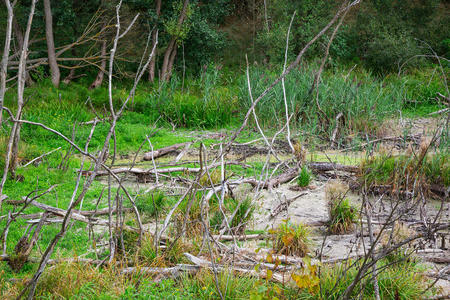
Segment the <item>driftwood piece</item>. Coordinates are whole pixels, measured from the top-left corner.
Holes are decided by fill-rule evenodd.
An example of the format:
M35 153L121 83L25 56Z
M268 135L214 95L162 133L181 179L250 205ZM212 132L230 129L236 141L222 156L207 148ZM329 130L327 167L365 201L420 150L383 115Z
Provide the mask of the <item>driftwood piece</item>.
M286 210L292 202L299 198L308 194L309 193L301 193L296 196L288 199L287 199L279 204L275 209L274 208L270 214L270 217L273 218L277 215L284 210Z
M24 165L20 167L24 168L31 164L36 162L37 161L41 160L42 158L51 154L56 151L60 150L61 148L62 147L57 147L59 148L54 149L35 158Z
M440 264L450 264L450 255L447 255L450 253L446 252L448 253L437 253L432 255L428 255L422 256L422 259L429 262Z
M242 182L247 183L248 183L255 187L259 186L265 189L269 189L282 184L288 182L293 179L297 176L299 172L297 168L289 168L288 171L269 180L264 182L252 178L248 179L246 179Z
M90 219L76 212L72 212L71 217L72 219L83 222L88 223L92 225L102 225L107 226L109 225L107 220L97 219ZM33 200L30 204L41 209L62 217L65 217L67 211L62 209L53 207Z
M167 147L162 148L152 151L144 153L143 160L146 161L150 161L153 159L155 159L166 155L172 152L176 151L181 148L185 147L188 143L186 141L185 143L181 143L172 145Z
M268 235L264 234L250 234L246 235L238 235L234 236L230 235L213 235L213 237L215 240L226 241L230 241L237 240L241 241L246 240L262 240L268 237Z

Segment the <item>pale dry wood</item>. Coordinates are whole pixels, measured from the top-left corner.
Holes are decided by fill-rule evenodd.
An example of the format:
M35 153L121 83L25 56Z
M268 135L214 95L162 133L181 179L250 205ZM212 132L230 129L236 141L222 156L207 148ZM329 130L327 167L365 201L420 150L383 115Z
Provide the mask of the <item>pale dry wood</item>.
M162 148L152 151L144 153L143 161L150 161L153 159L155 159L166 155L172 152L174 152L181 148L185 147L188 143L178 143L180 144L176 144Z
M111 173L118 174L125 173L129 173L137 175L153 175L163 173L185 172L192 173L198 173L202 171L201 168L180 167L166 168L152 169L132 168L125 167L121 168L112 169L109 171L98 171L96 176L105 176ZM238 165L246 167L250 167L249 166L236 161L225 162L226 165ZM221 163L216 163L208 166L207 169L213 169L219 167ZM92 171L83 171L83 175L88 176L92 174Z

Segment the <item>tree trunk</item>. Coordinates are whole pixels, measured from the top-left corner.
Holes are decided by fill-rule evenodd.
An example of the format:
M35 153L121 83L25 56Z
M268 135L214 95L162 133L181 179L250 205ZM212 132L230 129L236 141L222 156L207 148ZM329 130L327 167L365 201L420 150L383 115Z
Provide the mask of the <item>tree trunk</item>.
M17 93L17 110L15 118L17 120L21 118L24 101L25 72L26 68L26 63L28 52L29 35L30 35L31 26L35 10L35 7L37 0L32 0L31 5L28 21L23 41L23 45L21 52L18 71ZM18 152L18 145L20 138L20 123L14 122L11 132L7 147L4 171L2 179L0 183L0 194L2 193L3 187L5 183L10 165L11 165L11 172L14 177L17 162Z
M54 86L58 87L60 82L60 71L56 59L56 57L54 41L52 25L52 15L50 3L50 0L44 0L45 25L46 31L46 37L48 53L48 60L51 72L52 82Z
M164 55L163 63L161 71L161 80L165 81L169 81L170 75L172 71L173 64L175 57L177 44L176 46L177 37L173 36L171 39L167 48ZM178 31L180 30L182 25L185 20L187 9L189 2L189 0L185 0L183 6L182 10L179 17L177 27Z
M167 76L169 63L171 54L175 44L175 38L172 38L172 39L169 43L165 52L162 66L161 71L161 79L162 81L166 81L168 80Z
M169 62L167 71L166 78L167 81L170 80L172 73L174 63L177 52L177 47L176 44L172 52Z
M4 0L7 7L8 14L7 18L7 22L5 42L3 54L0 67L0 126L1 128L2 120L3 106L4 100L4 96L6 89L7 68L10 49L10 44L12 32L13 10L13 8L9 0ZM0 194L1 197L1 191Z
M155 78L155 72L156 60L156 56L154 56L150 62L149 67L149 75L148 80L151 82L153 82ZM156 0L156 9L157 23L159 18L161 10L161 0ZM157 41L157 28L155 28L155 29L152 33L152 39L153 45L152 43L152 48L154 48L155 44Z
M106 50L107 44L105 39L102 43L101 52L102 59L101 62L100 70L99 70L95 80L94 81L90 86L89 89L94 89L98 87L102 84L104 76L104 72L106 67L106 54L107 56Z
M19 24L17 22L16 18L13 18L13 26L14 34L15 34L18 45L19 50L20 52L23 47L23 36L22 31ZM29 74L28 70L25 69L25 82L27 86L30 86L35 83Z

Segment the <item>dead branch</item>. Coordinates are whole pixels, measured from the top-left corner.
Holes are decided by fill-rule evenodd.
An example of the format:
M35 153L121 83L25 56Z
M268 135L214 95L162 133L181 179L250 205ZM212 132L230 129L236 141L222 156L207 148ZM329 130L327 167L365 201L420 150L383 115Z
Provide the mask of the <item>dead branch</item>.
M153 157L153 159L155 159L166 155L172 152L174 152L181 148L186 146L186 145L190 143L185 142L187 143L182 143L176 144L166 147L158 149L154 151L144 153L143 161L151 161Z
M57 147L59 148L54 149L35 158L24 165L20 167L24 168L33 163L41 159L46 156L50 155L52 153L61 149L61 147Z
M298 174L298 172L299 172L297 168L292 168L290 169L284 173L278 176L266 181L260 181L256 179L251 178L242 180L244 183L248 183L252 185L254 187L261 187L265 189L270 189L274 187L290 181L295 178Z
M198 173L203 170L200 168L179 167L159 169L152 169L130 168L124 167L122 168L111 169L110 171L98 171L96 176L105 176L112 173L114 174L129 173L139 176L146 175L154 175L162 173L172 173L179 172L194 173ZM230 161L225 163L227 165L238 165L246 167L250 167L247 165L245 165L239 162L234 161ZM213 169L219 167L221 163L216 163L207 167L207 169ZM82 171L84 176L88 176L92 174L92 171Z

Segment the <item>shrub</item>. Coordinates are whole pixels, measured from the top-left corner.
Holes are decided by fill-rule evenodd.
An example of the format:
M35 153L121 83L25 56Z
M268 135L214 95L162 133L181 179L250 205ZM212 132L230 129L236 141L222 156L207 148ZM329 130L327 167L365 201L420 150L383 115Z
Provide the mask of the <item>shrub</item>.
M297 182L298 186L303 187L308 187L311 181L311 174L307 167L302 167L301 171L297 179Z
M309 251L309 246L310 242L309 239L310 229L306 226L300 223L296 225L291 223L290 220L284 220L277 229L271 231L274 238L274 250L281 254L290 255L305 256Z
M330 231L335 234L340 234L349 232L353 230L354 224L357 220L358 215L355 207L351 205L347 198L339 198L329 202L330 215L329 226Z

